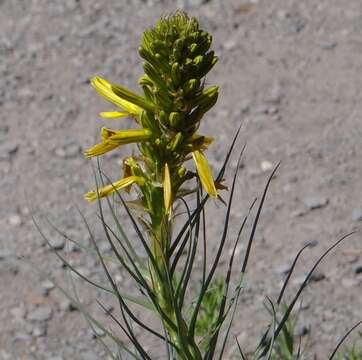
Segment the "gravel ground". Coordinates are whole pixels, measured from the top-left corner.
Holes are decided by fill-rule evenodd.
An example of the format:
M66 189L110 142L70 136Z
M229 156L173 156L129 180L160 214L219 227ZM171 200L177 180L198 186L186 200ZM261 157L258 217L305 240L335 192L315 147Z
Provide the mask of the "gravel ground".
M282 164L271 186L251 257L247 285L233 331L245 348L251 348L266 322L263 301L266 295L275 297L295 254L308 241L314 245L305 254L292 279L286 295L289 299L316 258L342 235L361 228L362 220L362 4L360 0L285 1L197 0L172 1L140 0L58 0L0 0L0 268L0 359L82 359L108 359L105 352L94 335L69 302L37 269L50 273L60 283L70 288L69 276L54 255L46 246L32 223L31 214L44 213L71 236L85 243L90 239L76 209L77 204L90 221L104 252L108 251L99 226L94 221L96 208L85 203L81 195L94 186L90 162L83 158L82 150L93 144L103 123L96 114L105 109L106 103L96 95L89 85L89 78L96 74L134 89L141 70L137 49L142 31L161 15L181 6L195 15L214 36L215 46L220 61L208 79L208 83L221 85L221 98L203 125L203 131L218 138L207 154L215 170L220 166L231 139L240 123L244 122L239 146L247 144L230 225L234 230L254 197L260 195L270 170L281 160ZM362 235L357 233L336 250L322 265L305 292L299 316L299 333L311 335L308 359L325 359L346 329L362 318ZM66 253L72 264L84 273L101 278L99 265L92 256L79 252L76 247L67 247L58 235L41 222L54 246ZM218 204L209 204L209 248L217 245L224 208ZM78 284L79 296L94 313L102 316L93 299L104 296ZM112 177L117 177L116 157L106 156L105 168ZM121 270L113 268L118 280L127 289L131 285ZM235 348L231 344L225 359L232 359ZM125 147L116 156L129 153L130 149ZM245 249L239 248L239 262ZM349 345L358 339L352 336ZM233 159L231 170L237 165Z

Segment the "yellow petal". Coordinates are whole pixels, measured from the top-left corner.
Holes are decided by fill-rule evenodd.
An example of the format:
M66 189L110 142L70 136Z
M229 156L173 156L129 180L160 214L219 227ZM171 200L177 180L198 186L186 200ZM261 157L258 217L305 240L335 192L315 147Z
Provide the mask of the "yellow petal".
M91 84L98 93L109 101L118 106L122 108L127 112L132 115L139 116L143 110L141 108L128 101L123 99L114 93L112 86L109 82L104 79L100 77L95 77L91 80Z
M88 149L84 152L84 155L89 158L92 157L101 155L110 151L118 147L118 145L116 144L112 144L108 142L103 142L98 144Z
M164 167L163 174L163 188L164 200L164 204L166 211L167 215L169 212L171 207L172 199L172 189L170 173L168 164L166 163Z
M130 115L128 112L120 112L114 111L110 111L108 112L101 112L100 115L103 118L108 119L112 119L126 117Z
M209 165L205 156L199 151L194 151L192 154L196 167L199 178L203 187L208 194L213 197L217 197L218 195L212 175L212 173Z
M85 151L85 156L88 157L98 156L113 150L119 146L132 143L141 142L149 140L152 134L150 130L145 129L137 130L132 130L118 131L110 129L103 127L101 131L102 142L96 145Z
M131 185L136 182L140 185L142 186L144 183L144 179L141 177L134 176L130 176L130 177L125 178L114 183L108 185L102 188L98 189L98 191L91 191L84 195L84 197L87 201L91 202L95 200L99 197L100 198L107 196L123 188Z

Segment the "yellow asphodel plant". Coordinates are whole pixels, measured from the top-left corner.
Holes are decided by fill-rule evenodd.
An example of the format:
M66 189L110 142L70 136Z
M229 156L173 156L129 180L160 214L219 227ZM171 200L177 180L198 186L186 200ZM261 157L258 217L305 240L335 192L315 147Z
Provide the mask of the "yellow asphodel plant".
M214 51L210 50L212 39L211 35L200 29L197 20L181 12L177 12L171 16L161 19L154 28L145 31L139 53L144 60L143 67L145 74L138 80L144 95L137 94L119 85L111 83L100 77L94 77L91 81L93 88L107 100L120 109L100 113L101 117L107 119L130 117L135 120L135 128L130 130L111 130L104 127L101 132L101 142L84 152L87 157L98 156L113 150L122 145L134 143L138 145L139 155L124 160L124 178L95 191L88 192L85 197L89 202L110 195L121 189L129 191L130 186L138 186L139 201L144 210L152 254L155 260L150 266L150 286L154 291L165 327L180 359L201 359L201 353L194 339L188 335L188 323L174 310L175 292L170 275L168 256L171 238L171 225L174 202L183 194L191 192L184 188L185 183L194 178L198 178L201 185L208 195L216 199L219 195L217 189L223 187L215 185L210 167L204 153L213 139L196 133L205 113L216 103L218 96L218 87L214 86L205 89L204 77L210 71L217 61ZM194 162L196 171L191 168L187 169L184 164L191 158Z

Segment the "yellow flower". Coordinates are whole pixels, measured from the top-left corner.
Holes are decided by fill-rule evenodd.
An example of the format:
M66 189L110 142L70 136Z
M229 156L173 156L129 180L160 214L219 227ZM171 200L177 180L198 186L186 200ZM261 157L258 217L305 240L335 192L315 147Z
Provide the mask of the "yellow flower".
M125 110L127 114L132 115L137 117L140 116L143 110L138 106L128 101L123 99L119 96L115 94L115 93L112 89L112 84L100 77L95 77L90 81L93 87L98 93L109 101Z
M89 157L98 156L110 151L116 148L121 145L146 141L150 139L151 135L151 131L146 129L134 130L130 130L118 131L105 128L102 128L101 133L102 138L102 142L98 144L85 151L85 156Z
M95 200L99 197L100 198L107 196L121 189L129 186L136 182L140 185L142 186L145 182L144 178L135 176L132 176L125 178L114 183L108 185L102 188L98 189L98 191L91 191L84 195L84 197L87 201L91 202Z
M172 189L170 173L168 164L166 162L164 167L163 174L163 188L164 200L164 204L166 211L167 215L169 212L171 207L172 201Z
M213 197L217 197L218 195L212 175L210 167L206 158L203 154L202 152L197 150L192 153L193 158L196 165L197 172L199 176L202 185L205 190L209 195Z

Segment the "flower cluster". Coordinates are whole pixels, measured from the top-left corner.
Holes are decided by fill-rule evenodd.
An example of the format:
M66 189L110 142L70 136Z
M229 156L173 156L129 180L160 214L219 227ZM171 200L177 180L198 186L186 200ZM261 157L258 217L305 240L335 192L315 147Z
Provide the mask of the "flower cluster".
M217 62L217 58L210 48L212 41L211 35L200 29L197 20L189 17L184 12L177 12L171 16L161 19L154 28L145 31L139 53L144 60L143 66L144 74L138 81L143 90L143 97L120 85L111 83L99 77L92 78L91 84L99 94L118 107L119 111L102 112L100 116L107 119L112 118L132 117L137 124L137 129L127 130L113 130L106 128L101 130L102 141L85 152L86 157L99 156L124 144L137 143L141 156L124 159L124 178L97 191L88 192L85 196L89 202L123 188L128 189L133 184L137 184L142 194L142 204L147 212L152 213L154 205L163 202L166 214L171 211L173 201L179 196L190 191L181 187L187 180L198 177L205 191L212 197L218 197L217 186L213 179L210 167L204 153L213 139L197 133L203 115L216 103L218 96L218 87L214 86L205 89L204 77ZM192 158L196 167L196 172L186 169L184 163Z

